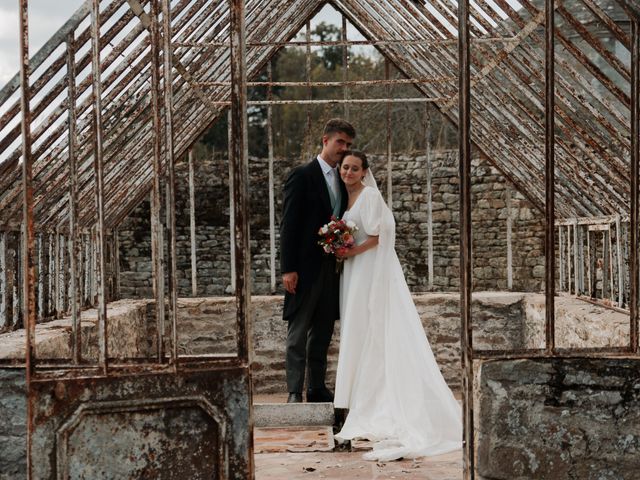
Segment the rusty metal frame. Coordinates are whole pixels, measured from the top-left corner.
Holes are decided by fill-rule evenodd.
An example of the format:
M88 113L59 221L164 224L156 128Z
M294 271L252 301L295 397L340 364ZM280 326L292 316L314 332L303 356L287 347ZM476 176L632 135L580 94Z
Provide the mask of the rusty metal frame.
M20 102L22 117L21 125L22 137L22 168L23 216L22 255L22 296L26 345L25 350L25 359L26 381L27 387L31 385L35 364L35 326L36 322L35 309L35 274L33 262L34 238L33 201L31 135L30 85L29 80L30 71L29 62L29 39L28 0L19 0L20 60L20 85L21 95ZM30 428L28 424L27 429L27 458L31 458ZM31 475L31 463L27 460L27 475ZM28 405L27 410L28 419L31 412Z
M92 0L91 7L92 85L93 109L93 120L94 130L93 134L94 150L95 200L97 214L96 223L96 263L98 328L99 334L99 361L102 372L105 376L108 371L108 349L107 326L105 259L105 251L106 247L105 236L104 207L104 179L102 113L102 83L101 78L102 72L100 62L100 0Z
M461 0L458 4L458 47L459 93L458 118L459 138L460 224L460 292L462 388L463 402L463 456L464 478L470 480L475 478L474 458L475 460L473 372L473 343L471 309L472 275L472 251L471 192L471 164L472 160L471 141L471 130L470 23L469 0Z
M545 347L548 354L553 354L555 349L555 213L555 95L555 17L554 0L545 0L545 136L545 184L546 188L545 211ZM569 236L567 236L567 245L569 245Z
M631 351L640 354L639 345L639 322L638 310L639 292L638 241L638 180L640 157L640 141L638 137L640 133L640 65L640 42L639 21L637 17L632 20L631 70L631 136L632 146L631 150L630 173L631 180L630 243L630 334L631 340L630 345Z
M17 227L24 218L26 226L20 264L22 271L21 306L28 332L27 365L33 357L31 331L35 327L34 272L34 228L48 238L71 242L71 312L77 310L78 264L84 264L84 290L97 293L101 335L101 371L107 373L105 238L145 196L152 192L152 222L156 303L163 318L164 300L160 183L163 177L162 143L159 135L162 113L157 92L164 83L165 157L169 245L169 310L172 332L171 368L178 369L176 330L175 159L189 149L201 131L230 109L230 207L234 287L238 301L238 360L218 359L248 365L251 360L249 322L250 308L247 200L246 105L325 104L342 105L347 117L349 104L367 102L384 103L416 101L433 104L460 127L461 271L462 340L465 405L465 465L467 478L473 478L473 359L551 356L639 354L638 267L639 66L638 9L634 2L616 0L631 19L631 35L627 35L594 0L581 1L631 53L631 69L623 64L563 6L547 0L542 10L527 0L518 12L506 1L439 0L428 6L406 0L390 0L384 3L359 0L328 1L342 16L342 38L336 42L310 42L290 40L323 5L322 1L273 2L273 8L265 8L267 0L180 0L171 8L182 15L172 26L168 0L162 0L164 52L163 74L159 72L158 0L114 0L97 18L99 0L88 1L31 61L32 72L49 63L30 85L25 0L21 0L21 73L0 91L0 104L7 107L0 117L0 154L7 157L0 165L0 225ZM545 214L545 349L506 351L473 350L471 334L471 266L470 163L472 143ZM576 294L582 291L579 226L589 224L588 216L614 218L617 227L629 211L630 229L630 347L568 350L556 348L554 332L555 259L555 226L573 228L573 258ZM342 82L248 82L280 48L292 45L343 46L344 67ZM346 48L357 45L375 45L395 67L408 78L348 81ZM342 86L344 98L328 101L308 98L301 101L247 101L246 86ZM414 84L423 96L415 99L349 99L349 86ZM631 86L629 96L565 34L553 28L555 14ZM95 236L82 263L78 243L79 232L92 229ZM347 41L346 20L350 20L369 40ZM80 323L74 320L74 361L79 365ZM164 323L158 322L158 363L163 362ZM102 48L125 32L110 54L100 62ZM471 109L483 108L485 114L471 127ZM604 93L586 90L591 78L601 83ZM55 281L64 292L65 284L50 271L49 291ZM116 60L128 49L129 70ZM100 20L113 23L104 34L98 35ZM76 34L76 30L91 13L91 25ZM68 101L55 102L65 87L69 89ZM44 264L44 242L40 242L37 259ZM68 73L67 79L53 80L64 67ZM74 79L90 65L94 74ZM132 7L119 17L115 16L126 2ZM67 50L58 56L56 49L66 41ZM567 51L556 55L555 40ZM32 182L42 186L33 199ZM91 261L98 267L97 277L92 277ZM627 105L632 125L624 123ZM53 242L49 240L50 264L53 260ZM151 2L151 20L143 10ZM544 37L535 29L545 23ZM78 54L91 41L91 51ZM40 95L32 109L29 99ZM503 105L498 102L501 95L509 100ZM619 266L618 292L622 291ZM141 23L126 26L137 17ZM22 143L15 146L22 130ZM504 13L512 24L501 20Z
M420 6L413 5L406 1L397 0L392 2L397 13L384 19L391 27L386 34L371 29L371 39L366 41L356 41L348 42L344 39L338 42L332 43L343 45L370 44L378 46L395 62L399 63L397 52L401 51L406 54L408 60L404 60L403 71L416 79L433 79L447 77L452 79L451 68L446 69L442 59L428 64L424 62L420 56L416 56L413 52L418 53L425 58L433 59L433 49L440 48L447 49L453 45L454 40L448 27L443 26L442 21L434 17L432 13ZM495 3L500 7L490 7L484 2L480 2L473 7L471 11L471 15L474 21L470 29L474 35L471 39L475 45L487 47L491 50L501 44L509 46L509 50L504 50L505 52L512 51L515 43L515 53L522 49L530 49L530 41L526 40L515 40L515 36L507 30L497 30L494 28L490 34L483 37L477 36L483 32L478 30L478 25L483 25L485 29L489 27L480 11L488 18L496 20L500 20L496 8L499 8L510 16L517 22L521 17L521 13L510 10L508 4L499 1ZM354 11L362 12L363 16L370 14L376 11L376 15L380 15L384 12L374 5L366 6L356 6L354 2L346 2L330 2L339 8L346 9L351 13L345 17L352 17ZM279 46L296 43L286 39L274 39L264 38L259 41L251 40L247 42L249 49L260 49L264 50L271 46ZM439 31L444 38L440 37L425 35L425 32L417 29L417 25L413 26L415 22L405 11L417 18L422 17L426 19L429 25ZM566 210L566 205L567 201L576 201L575 198L580 196L574 194L566 195L563 189L559 189L557 193L562 201L558 205L559 211L572 216L578 216ZM451 18L451 13L454 9L444 8L438 3L438 11L451 25L455 25L455 18ZM150 180L150 170L146 170L146 172L141 179L135 188L147 188L151 185ZM514 59L518 57L514 52L504 58L503 63L497 65L499 71L503 64L507 65L511 68L516 66ZM536 10L530 3L525 2L525 12L529 13L536 18L540 18L540 11ZM394 38L390 35L399 28L403 21L405 26L400 27L408 34L400 38ZM265 2L247 2L252 4L248 9L252 16L259 8L260 4ZM424 75L428 72L424 70L421 72L415 68L411 69L406 68L407 61L412 66L421 68L429 66L430 75ZM118 182L126 181L127 176L123 173L129 169L121 168L121 174L114 180ZM594 14L600 17L607 15L592 4L589 9L596 12ZM190 41L193 45L197 45L199 40L192 40L186 37L180 40L181 44L187 45ZM213 45L224 45L223 41L214 40L215 37L207 40L213 46L208 49L214 48ZM118 214L114 220L110 215L107 227L113 228L112 222L117 221L122 216ZM589 209L581 208L581 212L597 213L592 206L583 205ZM139 161L129 168L139 169L147 162ZM569 23L575 23L568 12L563 11L563 16L567 18ZM443 98L442 102L448 102L452 95L446 96L439 95L432 98ZM605 105L614 118L616 118L616 109ZM607 121L601 115L598 120L602 126L607 126ZM586 41L591 45L599 46L593 38L589 37ZM49 222L59 222L61 219L59 215L50 218ZM207 10L209 12L218 12L218 5L214 5ZM191 2L181 2L178 8L187 8ZM625 41L626 37L618 30L616 34L619 39ZM113 204L112 195L110 195L108 212L112 212L111 205ZM532 41L537 41L537 34L531 34L528 39ZM579 52L573 52L579 57L578 61L582 63L585 59L579 55ZM616 132L620 129L606 127L608 132ZM524 58L518 58L518 63L525 67ZM63 216L65 214L65 207L57 207ZM193 85L198 82L191 81L183 82L188 85ZM566 176L558 177L565 183L568 181ZM570 116L563 116L563 121L570 121ZM202 58L204 54L197 54L192 58ZM213 83L224 84L224 81L214 80ZM133 200L139 200L142 196L137 194ZM507 149L515 154L519 150ZM437 75L435 69L439 69L443 68ZM224 16L219 16L218 19L224 20ZM108 35L113 36L117 29ZM122 23L118 23L118 27L122 28ZM594 126L598 126L598 122L591 124ZM132 139L122 138L126 142ZM86 225L86 221L84 219L81 224ZM514 75L513 80L515 81L518 77ZM502 28L501 23L498 22L499 28ZM80 35L79 40L86 37ZM333 42L318 42L328 44ZM564 85L564 80L561 80L561 85ZM39 160L36 160L37 165L40 165ZM611 162L616 158L610 157ZM307 6L312 2L305 2ZM109 12L116 12L113 8ZM618 185L615 181L611 185ZM146 2L142 2L137 5L142 5ZM379 17L378 21L382 21L383 19ZM134 29L137 33L141 30ZM567 129L566 133L573 130ZM513 171L517 168L514 164ZM132 5L138 2L130 2ZM121 45L115 45L119 49ZM573 76L576 72L570 72ZM81 178L87 178L85 174ZM127 41L132 41L129 37ZM39 205L39 209L44 208ZM375 25L370 24L371 28ZM225 103L222 107L229 104ZM515 177L511 175L512 180ZM122 131L126 131L124 127ZM59 201L57 205L61 205Z

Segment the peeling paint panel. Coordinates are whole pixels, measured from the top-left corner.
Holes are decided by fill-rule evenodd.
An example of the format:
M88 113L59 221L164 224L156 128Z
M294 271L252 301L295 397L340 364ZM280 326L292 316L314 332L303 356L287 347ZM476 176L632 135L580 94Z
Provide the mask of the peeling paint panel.
M115 375L110 378L90 378L37 380L31 383L29 402L33 411L31 447L38 455L31 464L34 478L100 478L106 475L112 478L157 478L159 471L166 478L196 478L244 479L248 477L250 432L249 423L249 385L247 368L238 367L218 370L181 372L178 376L172 373L146 373Z

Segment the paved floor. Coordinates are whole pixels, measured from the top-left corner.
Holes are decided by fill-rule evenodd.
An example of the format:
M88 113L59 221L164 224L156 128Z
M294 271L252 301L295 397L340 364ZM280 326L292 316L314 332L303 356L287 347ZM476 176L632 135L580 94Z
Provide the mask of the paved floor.
M256 475L256 480L348 479L377 479L430 480L460 480L462 476L462 459L461 452L456 452L435 457L420 459L415 461L405 460L383 463L364 461L362 457L362 452L344 452L324 453L320 452L304 453L290 453L264 453L255 455Z
M256 429L254 435L255 452L256 480L359 479L381 480L386 479L421 480L460 480L462 476L462 455L461 451L443 455L415 460L403 460L385 463L362 460L362 453L370 447L364 442L352 445L352 451L341 451L339 446L335 451L331 427L296 427ZM256 403L286 402L286 396L264 395L253 398Z

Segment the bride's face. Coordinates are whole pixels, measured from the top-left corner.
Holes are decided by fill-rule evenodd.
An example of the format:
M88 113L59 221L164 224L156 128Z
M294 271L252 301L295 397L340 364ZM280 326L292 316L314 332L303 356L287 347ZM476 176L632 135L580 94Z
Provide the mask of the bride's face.
M362 161L359 157L348 155L343 160L340 169L340 174L342 179L346 186L356 185L360 183L366 174L366 170L362 168Z

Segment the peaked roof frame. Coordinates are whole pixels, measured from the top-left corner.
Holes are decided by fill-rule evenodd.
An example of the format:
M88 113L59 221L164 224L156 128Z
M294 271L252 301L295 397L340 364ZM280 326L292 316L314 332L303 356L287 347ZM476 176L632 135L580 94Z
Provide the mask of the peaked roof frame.
M543 11L530 0L520 0L522 7L517 11L505 0L495 0L494 6L483 0L471 8L473 112L473 142L511 182L539 208L544 209L543 160L543 39L539 32L544 19ZM584 54L585 49L557 30L556 37L567 53L557 56L557 128L557 213L563 218L624 214L629 209L629 157L631 149L628 116L630 99L617 82ZM337 9L409 78L451 77L457 67L455 0L436 0L427 5L409 0L390 0L382 4L373 0L294 1L247 0L247 62L249 78L259 73L266 63L327 2ZM148 0L114 0L100 12L105 26L101 35L105 144L105 186L106 226L113 229L151 190L151 118L148 85L150 74ZM68 218L68 104L64 97L67 85L65 44L72 45L77 85L78 179L81 228L89 228L96 221L93 200L90 74L86 71L90 62L88 14L90 2L86 2L32 59L36 80L32 82L35 204L36 227L43 230L65 229ZM175 0L172 10L173 63L179 74L173 80L176 126L176 152L181 155L227 109L229 100L228 49L228 15L225 1ZM4 106L0 122L0 198L1 224L18 226L20 219L20 160L18 83L16 77L0 91L0 105ZM630 69L563 6L559 6L556 13L590 49L599 53L621 79L630 79ZM417 88L430 98L441 98L435 105L457 125L457 86L452 83L417 83ZM630 50L630 38L594 0L582 0L593 16L605 22L618 41ZM622 0L619 7L630 16L634 11ZM597 80L605 89L589 88Z

